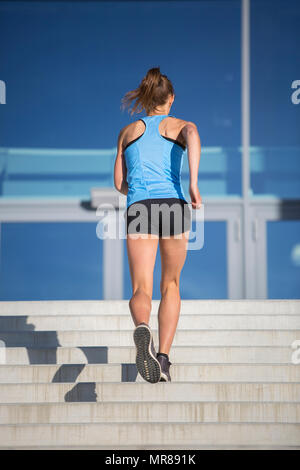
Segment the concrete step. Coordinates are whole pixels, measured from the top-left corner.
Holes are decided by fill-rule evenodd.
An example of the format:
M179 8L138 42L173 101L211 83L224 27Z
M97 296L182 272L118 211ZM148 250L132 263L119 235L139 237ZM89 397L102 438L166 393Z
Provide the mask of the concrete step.
M30 330L34 331L61 330L65 331L78 330L127 330L134 329L134 324L130 315L100 315L55 315L13 316L0 316L0 331L26 331ZM252 329L285 330L300 329L300 315L262 315L231 315L227 314L219 315L191 314L186 314L179 317L177 329L190 329L205 330L209 329L220 330L225 330L238 329L245 330ZM151 315L149 325L154 329L158 329L158 315Z
M8 365L45 364L84 364L88 363L92 364L107 363L135 363L136 351L135 346L121 347L65 347L39 348L11 347L5 348L5 360L2 362ZM224 363L222 364L231 363L264 363L291 364L291 357L292 351L291 347L269 346L255 347L233 346L172 346L170 353L170 361L177 364L184 363Z
M300 438L300 424L262 423L132 423L104 423L74 424L0 425L0 438L1 446L45 446L50 445L81 446L85 445L94 446L98 445L105 446L127 446L131 449L154 445L168 445L181 447L189 445L193 449L205 445L252 445L280 445L299 446Z
M22 316L43 315L100 315L128 315L129 311L128 300L85 300L67 301L54 300L48 301L0 301L0 315L18 315ZM222 314L227 314L231 315L236 314L248 315L261 314L300 314L300 300L280 299L255 300L250 299L232 300L225 299L209 300L193 300L181 299L181 314L193 314L198 313L211 315ZM152 314L158 311L159 304L159 300L152 300Z
M168 402L107 402L99 403L95 402L69 403L10 404L0 405L1 424L36 424L67 423L142 422L213 422L217 423L228 422L300 423L300 403L264 402L230 402L226 401L214 402L207 401L201 402L188 402L184 401Z
M24 365L18 366L0 365L0 384L10 383L14 384L23 383L51 383L99 382L145 382L138 372L135 364L72 364L58 365ZM286 365L268 364L172 364L170 368L170 372L173 382L265 382L300 382L300 366L292 364Z
M246 382L242 383L232 382L199 382L167 383L161 382L154 384L143 382L103 383L91 382L80 382L75 384L65 383L33 384L0 384L0 391L1 403L30 403L94 401L102 402L111 401L166 401L170 402L175 401L247 401L300 402L300 383L284 383L280 382L264 383Z
M130 346L134 345L133 336L133 330L113 331L105 330L99 331L36 331L1 332L0 339L5 342L6 347L29 346L40 346L44 347L63 346L67 347L86 346ZM174 337L173 346L198 345L206 346L210 345L225 346L282 346L291 347L292 342L300 338L300 330L294 329L292 330L177 330ZM156 346L158 343L158 330L152 330L154 339Z
M170 354L172 383L149 384L137 373L135 362L136 352L133 339L134 326L127 301L36 301L0 302L0 449L6 449L73 449L142 449L269 448L300 449L300 368L292 362L292 343L300 337L300 300L182 300L181 314ZM158 300L153 300L150 324L158 348Z

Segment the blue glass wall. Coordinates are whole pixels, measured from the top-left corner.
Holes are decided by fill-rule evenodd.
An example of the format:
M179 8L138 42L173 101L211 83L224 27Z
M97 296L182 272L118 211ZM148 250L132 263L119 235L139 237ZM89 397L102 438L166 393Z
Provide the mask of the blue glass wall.
M0 49L0 79L6 83L6 105L0 105L0 201L15 198L67 198L90 199L90 187L112 187L117 140L120 129L145 114L131 116L120 109L121 99L127 91L136 88L149 68L157 66L173 81L176 97L170 114L197 123L202 145L198 187L205 202L205 196L242 196L241 159L241 0L198 1L62 2L0 2L0 42L6 46ZM300 197L300 104L292 101L292 82L300 80L298 52L300 24L300 2L296 0L250 0L250 49L251 187L253 196L269 195L291 198ZM1 274L0 295L2 299L102 298L102 242L96 237L95 224L75 224L65 223L43 224L1 224L0 270ZM183 271L181 288L183 298L227 298L227 280L226 225L222 222L205 222L205 244L202 250L189 253ZM269 296L296 296L297 283L293 281L299 267L294 266L291 281L294 291L281 290L269 269ZM159 297L160 261L158 255L154 278L154 299ZM185 152L182 173L184 190L188 198L188 160ZM287 237L297 246L296 224L285 224ZM274 258L274 269L279 270L288 262L288 251L285 259ZM128 272L125 272L125 294L128 298L130 288ZM277 239L269 235L271 254ZM76 262L79 270L71 269ZM69 247L67 240L75 238Z
M298 299L300 294L300 278L299 274L300 268L300 221L270 221L267 225L267 265L268 287L268 298L294 299Z
M296 0L251 0L250 4L251 26L251 62L250 66L251 76L251 144L252 148L251 157L251 186L254 194L263 195L271 195L284 198L300 198L300 104L293 103L292 96L296 91L292 86L294 80L300 80L299 65L300 15L300 2ZM298 94L300 99L300 81Z
M116 2L0 2L0 42L7 45L0 50L1 79L5 81L7 89L6 105L0 107L0 197L34 197L43 196L89 197L90 186L113 186L112 173L118 134L121 128L140 117L120 110L121 99L127 91L136 88L149 68L157 66L173 81L176 97L171 113L180 118L195 122L198 126L203 148L202 160L200 164L202 195L241 195L240 110L240 17L241 9L239 0L220 1ZM184 185L187 186L188 168L186 153L183 168Z
M102 286L103 278L102 274L103 258L103 242L96 235L96 223L79 223L67 222L49 223L45 222L25 223L1 223L0 292L0 300L95 300L103 298Z

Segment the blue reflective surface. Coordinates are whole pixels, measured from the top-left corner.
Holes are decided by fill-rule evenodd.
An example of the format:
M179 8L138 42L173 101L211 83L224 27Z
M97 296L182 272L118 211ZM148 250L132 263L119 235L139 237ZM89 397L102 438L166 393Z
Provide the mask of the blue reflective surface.
M194 1L142 2L0 2L0 41L7 46L0 49L1 79L7 83L7 103L0 108L0 159L1 197L75 196L88 197L90 186L112 186L111 172L120 129L141 117L144 113L132 115L120 109L121 99L127 91L137 86L149 68L157 64L172 81L176 96L170 114L197 124L203 148L200 170L202 195L241 195L241 166L238 148L241 142L240 20L241 9L239 0L223 0L211 2ZM110 152L107 156L91 155L83 149ZM5 155L5 149L14 149L8 160ZM67 155L63 154L65 149L77 149ZM145 20L151 27L151 34L145 26ZM37 153L33 156L30 149L36 149ZM81 156L77 153L81 148L84 152ZM27 154L21 156L23 148Z
M251 24L250 39L251 60L250 67L250 96L251 146L259 148L258 154L253 153L251 164L252 169L251 180L252 191L256 194L271 194L279 197L300 198L300 99L297 104L292 99L292 95L297 91L291 86L295 80L300 80L299 69L299 58L300 4L299 0L277 0L271 2L267 0L251 0L250 5ZM300 82L297 93L300 98Z
M202 250L188 250L185 264L182 271L181 282L181 294L183 299L228 299L227 284L227 240L226 227L227 223L222 221L215 222L209 221L204 222L204 244ZM193 222L193 230L195 230L195 222Z
M275 299L300 299L300 221L272 221L267 223L267 274L268 298Z
M250 152L251 159L250 163L251 175L251 189L253 195L275 196L281 198L300 198L300 145L299 147L267 148L252 148Z
M90 198L90 187L113 187L113 170L115 155L115 149L100 150L58 149L24 149L12 148L8 149L0 148L0 195L2 199L13 197L29 198L58 197L62 198L69 197Z
M0 300L77 300L102 299L102 265L103 261L102 248L102 241L96 237L96 223L48 223L44 223L1 223L1 230L0 296Z
M202 150L199 172L199 188L202 196L242 196L241 125L241 0L172 2L0 2L0 42L6 46L0 49L0 80L5 80L7 95L6 104L0 106L0 200L12 198L75 198L90 199L90 187L113 187L113 168L118 134L121 128L141 117L120 111L121 99L127 91L136 88L150 66L158 66L172 80L176 96L171 114L197 124L201 140ZM252 196L266 195L288 198L300 198L300 105L292 102L292 82L299 79L300 0L250 0L250 183ZM2 225L0 295L2 299L25 298L89 298L102 298L102 248L98 258L94 257L101 243L94 235L93 224L74 224L52 224L6 224ZM182 298L227 298L225 226L223 222L205 223L205 244L202 250L189 252L182 276ZM283 222L283 228L270 228L268 232L268 278L269 298L299 296L297 279L298 267L291 263L290 252L298 239L298 225L294 222ZM158 255L154 276L154 298L159 298L160 259ZM185 152L182 171L184 192L188 195L188 160ZM124 279L127 297L131 288L129 274L126 270ZM276 250L279 238L287 243L277 254ZM62 277L54 278L54 264ZM71 246L76 250L76 258L71 260ZM86 275L81 279L78 273L78 267ZM144 21L151 25L151 35ZM75 242L65 243L73 237ZM279 279L284 271L284 280Z

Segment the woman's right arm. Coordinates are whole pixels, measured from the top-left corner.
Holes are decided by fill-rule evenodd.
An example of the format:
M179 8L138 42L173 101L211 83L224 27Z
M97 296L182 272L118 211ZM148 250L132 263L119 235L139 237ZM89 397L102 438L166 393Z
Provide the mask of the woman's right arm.
M198 187L198 172L200 160L201 149L201 145L200 138L197 127L193 122L187 122L182 129L181 132L185 140L187 148L189 167L190 174L189 189L189 193L191 198L192 208L196 209L201 207L202 199Z

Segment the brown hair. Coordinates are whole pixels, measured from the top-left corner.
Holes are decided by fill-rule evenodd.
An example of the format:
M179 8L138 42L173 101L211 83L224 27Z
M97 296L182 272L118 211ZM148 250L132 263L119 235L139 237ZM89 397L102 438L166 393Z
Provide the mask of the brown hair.
M147 114L155 110L157 106L160 106L165 104L170 94L174 96L174 89L172 83L165 74L161 74L159 66L148 70L147 74L142 80L138 88L127 92L122 99L122 108L129 107L132 101L136 100L136 101L130 113L132 116L136 110L138 114L144 109Z

